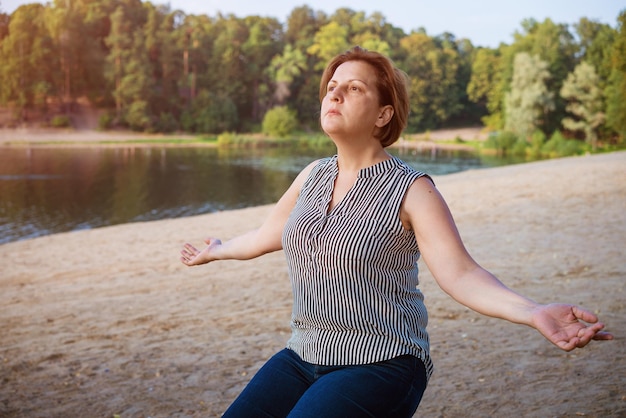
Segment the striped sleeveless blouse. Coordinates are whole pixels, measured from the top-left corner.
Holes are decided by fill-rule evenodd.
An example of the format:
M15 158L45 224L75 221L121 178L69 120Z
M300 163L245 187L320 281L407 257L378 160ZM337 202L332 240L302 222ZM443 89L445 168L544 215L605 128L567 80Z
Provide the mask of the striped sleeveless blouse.
M402 355L413 355L423 360L429 378L433 368L429 353L429 339L426 331L427 315L422 293L417 289L419 250L413 232L404 229L399 218L400 207L407 190L414 181L425 174L414 170L395 157L361 170L354 185L343 199L328 212L338 168L336 155L319 161L305 182L283 232L282 240L293 290L294 299L291 323L292 335L287 345L305 361L320 365L345 365L364 364L387 360Z

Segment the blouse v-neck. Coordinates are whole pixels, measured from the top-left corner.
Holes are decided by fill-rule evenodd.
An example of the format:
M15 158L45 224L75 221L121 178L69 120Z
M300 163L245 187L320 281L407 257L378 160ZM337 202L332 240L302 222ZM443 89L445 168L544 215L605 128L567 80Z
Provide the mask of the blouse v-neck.
M341 199L332 207L330 207L333 199L333 195L335 191L335 184L339 175L338 156L334 155L331 159L331 169L329 173L333 180L327 183L328 187L324 195L324 203L321 207L325 208L325 216L332 216L343 211L343 207L348 203L345 203L356 191L361 180L369 178L388 170L397 164L395 157L391 156L387 159L366 167L359 170L356 178Z

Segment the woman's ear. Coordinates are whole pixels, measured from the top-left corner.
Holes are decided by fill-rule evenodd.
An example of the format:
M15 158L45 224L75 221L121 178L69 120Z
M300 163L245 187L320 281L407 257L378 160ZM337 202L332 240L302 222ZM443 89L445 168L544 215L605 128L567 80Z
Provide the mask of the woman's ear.
M375 125L379 128L381 128L388 124L394 114L394 108L390 105L386 105L381 108L379 114L378 118Z

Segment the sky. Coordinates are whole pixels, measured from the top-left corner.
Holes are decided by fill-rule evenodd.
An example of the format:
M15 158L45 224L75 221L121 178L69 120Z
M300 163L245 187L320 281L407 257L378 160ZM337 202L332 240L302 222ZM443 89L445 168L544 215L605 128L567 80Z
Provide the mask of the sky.
M488 0L475 1L461 0L405 0L401 1L383 0L276 0L269 1L251 0L152 0L153 4L170 4L172 9L178 9L188 14L215 16L220 12L224 15L233 14L239 18L253 15L276 18L282 23L286 23L289 15L295 8L305 5L316 11L322 11L330 15L340 8L346 7L358 12L365 12L367 16L379 11L391 25L402 28L407 34L421 27L425 28L428 35L435 36L447 32L452 33L457 39L468 38L474 46L497 47L501 42L509 44L513 42L513 33L521 30L521 23L524 19L533 18L540 22L548 18L556 23L575 24L582 17L608 24L613 27L617 28L617 18L621 11L626 9L626 4L621 0L528 0L522 1ZM0 0L0 11L11 14L20 5L35 2L45 4L44 1Z

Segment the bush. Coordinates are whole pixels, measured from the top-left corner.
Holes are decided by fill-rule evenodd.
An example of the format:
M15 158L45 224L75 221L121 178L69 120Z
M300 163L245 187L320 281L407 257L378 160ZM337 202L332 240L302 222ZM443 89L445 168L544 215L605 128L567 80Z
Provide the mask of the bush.
M51 120L51 126L55 128L63 128L71 126L71 122L69 117L65 115L57 115L59 116L54 116Z
M233 100L225 96L215 96L206 90L202 90L194 100L189 108L182 113L181 118L181 125L185 131L198 133L213 134L224 132L236 129L239 123L239 118L237 108Z
M528 146L528 142L524 139L520 137L518 137L511 148L511 154L518 156L524 156L526 153Z
M217 143L218 145L223 146L233 145L237 142L237 137L235 133L229 132L225 132L217 136Z
M178 128L178 123L176 119L173 114L168 112L165 112L160 114L157 124L156 128L158 132L169 133L176 131Z
M106 111L99 117L98 124L98 129L102 131L107 130L111 128L113 124L114 117L112 113L108 111Z
M291 134L297 128L298 122L296 112L290 109L286 106L278 106L271 109L266 113L262 123L262 132L267 135L283 138Z
M125 118L127 123L130 128L136 131L146 131L152 128L152 122L149 113L148 105L147 101L139 100L132 103L129 107L126 113Z
M315 135L309 135L299 138L296 142L299 147L311 149L329 149L330 152L334 148L334 144L328 136L324 134L319 134Z
M509 131L502 132L490 135L485 142L484 147L497 150L500 153L505 154L513 149L514 146L518 140L517 136L513 133Z
M581 141L575 140L569 140L564 137L560 131L555 131L548 141L543 146L541 150L542 154L549 157L560 157L578 155L584 151L585 145Z
M537 158L541 157L542 153L542 149L547 139L545 134L540 130L536 130L532 135L531 140L530 147L527 151L527 155L533 158Z
M188 110L184 110L180 118L180 123L183 130L187 132L194 132L196 131L195 126L195 121L192 113Z

